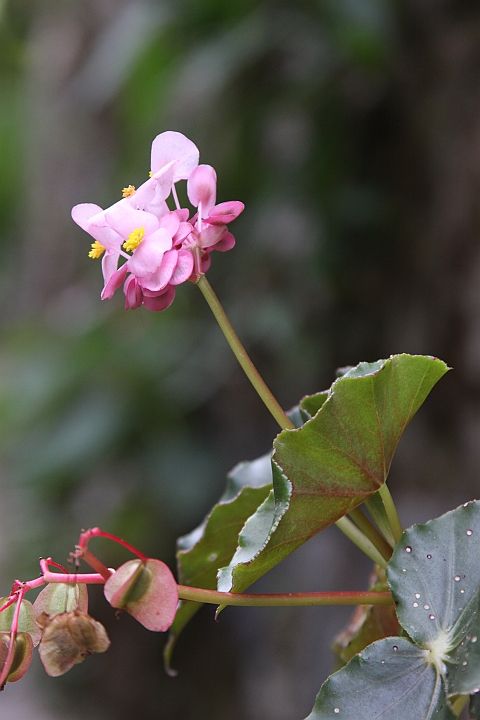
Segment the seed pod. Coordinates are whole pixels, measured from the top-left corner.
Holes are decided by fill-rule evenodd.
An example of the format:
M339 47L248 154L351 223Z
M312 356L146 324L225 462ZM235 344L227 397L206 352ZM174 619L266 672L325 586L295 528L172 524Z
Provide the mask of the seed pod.
M41 632L36 622L34 608L28 600L23 599L21 603L17 629L19 633L26 633L30 634L34 646L37 646L40 640ZM0 632L6 632L9 636L15 611L16 603L14 603L0 613ZM0 607L4 604L7 598L0 598Z
M49 583L38 595L33 605L36 617L40 616L43 612L51 616L61 613L66 613L78 610L86 614L88 610L88 595L87 586L83 584Z
M33 643L31 635L25 631L17 634L15 641L15 650L12 662L6 682L15 682L21 679L25 674L30 666L32 659L33 647ZM7 658L10 645L10 632L0 632L0 668L2 668Z
M166 631L171 625L175 617L178 601L178 593L176 581L168 567L158 559L148 559L144 561L137 559L127 562L119 567L106 582L104 588L105 597L113 607L126 610L130 614L146 628L153 631Z
M76 610L71 612L62 613L52 616L42 613L37 619L38 624L43 628L43 635L39 647L39 654L47 674L54 677L64 674L76 664L81 663L89 654L104 652L108 649L110 642L103 625L85 613Z

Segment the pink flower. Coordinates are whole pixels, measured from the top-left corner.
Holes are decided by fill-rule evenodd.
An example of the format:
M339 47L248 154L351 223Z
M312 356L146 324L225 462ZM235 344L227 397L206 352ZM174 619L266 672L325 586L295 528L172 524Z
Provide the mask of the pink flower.
M205 265L210 265L209 254L215 250L224 252L233 248L235 244L235 238L228 230L227 225L238 217L244 209L244 204L239 201L228 201L216 205L216 187L217 177L214 168L208 165L199 165L190 175L187 185L187 191L190 202L198 208L198 212L191 221L194 225L194 231L190 240L191 245L196 245L202 252L203 265L202 269L205 273Z
M244 204L236 200L216 205L216 172L210 165L199 165L199 152L193 142L179 132L167 131L157 136L152 143L150 177L137 190L132 184L123 189L123 199L104 210L96 205L88 203L75 206L72 211L73 220L94 238L89 255L93 260L102 257L104 284L101 299L109 299L122 285L125 298L125 308L130 309L143 305L154 311L166 309L174 301L176 286L188 280L196 281L210 266L212 250L227 251L235 246L235 239L226 226L244 210ZM180 207L175 184L187 179L187 194L191 203L198 211L189 221L190 210ZM176 209L170 211L167 201L171 195ZM121 256L126 261L119 267Z
M101 216L101 228L105 222L116 235L123 239L122 246L127 261L105 278L106 282L102 292L102 299L109 299L120 286L124 284L124 290L127 310L144 304L149 309L159 310L168 307L174 299L174 286L188 280L193 270L193 257L190 250L173 248L178 234L183 235L185 229L182 225L182 215L175 211L168 212L159 219L151 213L132 208L130 204L119 202Z

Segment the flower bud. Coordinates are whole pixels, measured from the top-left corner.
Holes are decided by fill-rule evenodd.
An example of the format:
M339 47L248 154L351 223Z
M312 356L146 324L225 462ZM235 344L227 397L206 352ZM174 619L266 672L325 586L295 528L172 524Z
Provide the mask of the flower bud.
M33 649L33 643L31 635L26 632L20 632L15 639L15 647L13 659L6 682L15 682L19 680L24 676L31 664ZM1 631L0 634L0 668L2 668L7 658L10 645L10 632Z
M43 612L37 619L37 623L43 628L42 639L39 646L39 654L47 674L54 677L64 674L76 664L81 663L88 654L104 652L108 649L110 642L104 627L86 613L76 610L71 612L61 613L51 616Z
M168 567L161 560L151 559L144 560L136 559L125 563L116 570L106 582L104 588L105 597L113 607L126 610L130 614L146 628L153 631L166 631L171 625L175 617L178 600L178 593L176 581Z

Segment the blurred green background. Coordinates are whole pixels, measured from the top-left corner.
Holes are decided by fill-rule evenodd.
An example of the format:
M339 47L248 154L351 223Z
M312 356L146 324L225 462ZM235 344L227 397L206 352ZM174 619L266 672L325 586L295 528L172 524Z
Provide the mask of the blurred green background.
M0 5L0 210L2 341L0 358L1 540L0 553L3 593L14 577L34 577L38 555L66 556L82 527L98 524L174 565L175 538L195 527L222 491L226 472L237 462L265 452L277 428L239 371L195 286L181 286L173 307L164 313L124 312L121 299L100 303L101 269L87 258L89 239L70 220L70 207L79 202L113 203L124 185L139 184L148 169L151 139L166 128L183 132L200 146L202 160L218 169L218 200L243 199L247 211L232 227L238 243L233 252L216 256L209 277L261 371L285 408L294 405L303 394L330 386L336 367L404 352L436 354L456 369L440 384L406 436L394 466L391 485L406 525L444 511L478 493L480 413L480 302L479 201L480 179L480 9L477 2L354 0L299 1L209 0L1 0ZM51 680L39 666L1 697L2 712L44 720L67 717L167 719L291 720L305 716L332 662L328 645L349 614L336 609L228 610L215 625L211 609L201 612L181 639L175 660L181 675L172 681L163 674L161 656L164 637L146 632L127 617L115 621L98 594L94 614L106 623L113 643L108 655L92 658L60 680ZM363 588L368 565L333 528L315 539L257 585L265 591ZM106 562L124 557L106 547Z

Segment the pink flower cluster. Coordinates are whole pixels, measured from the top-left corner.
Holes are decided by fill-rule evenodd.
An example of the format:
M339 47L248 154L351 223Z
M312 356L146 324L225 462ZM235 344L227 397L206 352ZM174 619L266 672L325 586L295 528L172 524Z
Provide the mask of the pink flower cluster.
M195 282L210 268L212 251L229 251L235 244L235 239L228 229L228 224L238 217L245 207L241 201L232 201L216 204L216 173L213 167L199 164L199 151L193 142L179 132L167 131L157 136L152 143L149 179L137 188L131 185L123 189L123 198L105 210L95 204L85 203L77 205L72 209L72 219L94 239L89 255L93 260L102 257L104 284L101 299L110 299L119 287L123 287L126 309L136 308L142 305L151 310L158 311L168 308L174 300L177 285L187 281ZM187 180L187 197L196 210L191 217L189 209L180 207L175 185L180 180ZM172 211L166 201L171 197L175 206ZM119 266L120 258L126 261Z

